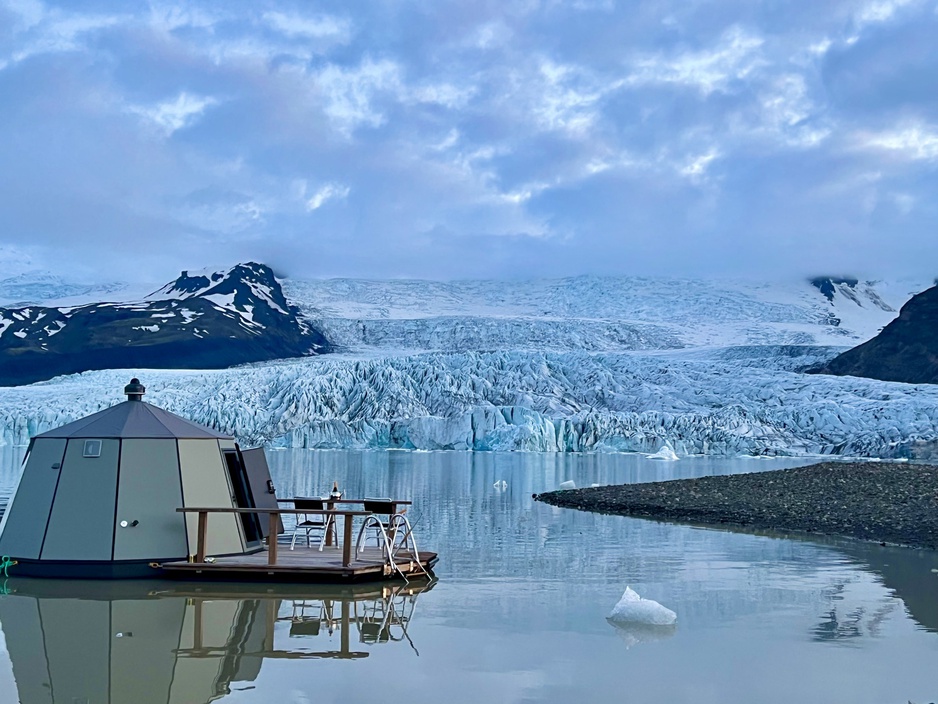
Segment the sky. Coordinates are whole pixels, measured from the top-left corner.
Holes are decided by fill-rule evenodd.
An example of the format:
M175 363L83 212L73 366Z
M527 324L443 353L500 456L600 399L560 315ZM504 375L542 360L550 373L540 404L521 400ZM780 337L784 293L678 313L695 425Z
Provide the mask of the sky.
M180 271L257 259L293 277L531 278L590 274L777 277L830 274L875 276L938 275L938 0L630 0L443 0L165 3L0 1L0 277L42 268L78 280L166 281Z

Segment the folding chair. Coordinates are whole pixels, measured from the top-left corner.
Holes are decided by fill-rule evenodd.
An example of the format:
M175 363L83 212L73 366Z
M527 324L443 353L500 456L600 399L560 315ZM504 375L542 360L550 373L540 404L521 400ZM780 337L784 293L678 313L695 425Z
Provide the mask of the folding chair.
M372 514L366 517L360 529L356 543L358 552L363 551L370 537L374 538L377 547L381 548L387 544L391 526L391 519L395 512L396 505L388 499L365 499L363 503L363 510Z
M325 515L317 513L306 514L299 512L291 543L290 549L293 550L297 539L301 533L305 534L307 547L310 547L310 537L312 533L319 531L319 548L321 552L331 531L333 539L333 546L338 547L337 533L333 514ZM294 505L297 510L320 511L325 510L323 499L315 499L295 498Z

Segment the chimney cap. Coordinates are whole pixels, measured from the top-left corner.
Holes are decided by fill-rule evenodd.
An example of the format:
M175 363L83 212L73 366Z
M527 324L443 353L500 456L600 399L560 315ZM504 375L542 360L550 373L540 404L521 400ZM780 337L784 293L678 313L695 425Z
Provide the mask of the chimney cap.
M130 401L140 401L145 393L145 387L140 382L138 378L135 377L131 379L129 384L124 387L124 392Z

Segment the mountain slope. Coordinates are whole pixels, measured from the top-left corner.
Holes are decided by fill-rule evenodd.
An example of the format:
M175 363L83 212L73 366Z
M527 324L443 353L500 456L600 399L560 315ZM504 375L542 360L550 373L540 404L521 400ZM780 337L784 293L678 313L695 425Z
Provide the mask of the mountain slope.
M912 383L938 383L938 285L915 296L903 306L897 318L884 328L882 332L872 339L836 357L818 371L822 373L865 377L874 379Z
M329 350L329 343L319 332L300 317L298 310L287 302L271 270L262 264L240 264L225 272L191 276L186 272L142 301L131 303L98 303L69 308L48 308L44 307L0 308L0 385L26 384L64 374L107 368L220 368L242 363L308 355Z

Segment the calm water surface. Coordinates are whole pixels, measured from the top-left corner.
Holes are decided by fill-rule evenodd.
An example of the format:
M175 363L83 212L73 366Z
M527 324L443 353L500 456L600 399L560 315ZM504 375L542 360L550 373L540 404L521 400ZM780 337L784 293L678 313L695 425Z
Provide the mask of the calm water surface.
M823 542L735 533L563 510L533 502L530 496L570 479L582 486L752 471L805 464L797 461L690 458L668 463L631 455L272 451L268 455L280 496L323 494L338 480L346 496L391 496L415 500L410 514L421 546L440 552L439 581L428 590L242 587L167 582L94 584L27 581L12 576L3 583L0 618L5 644L0 655L0 701L52 704L254 702L743 702L938 702L938 554L840 541ZM605 619L627 585L678 613L676 628L616 628ZM17 481L22 450L0 448L0 502Z

